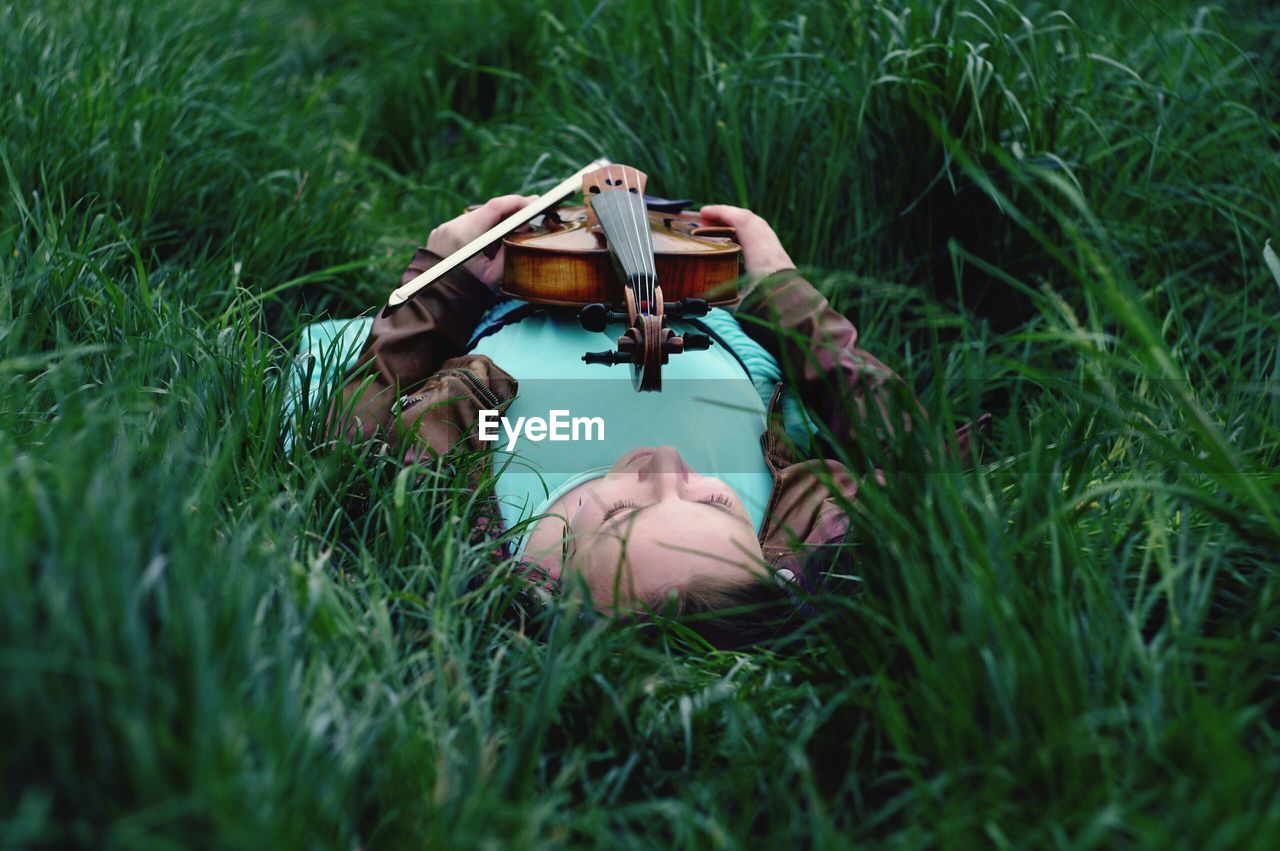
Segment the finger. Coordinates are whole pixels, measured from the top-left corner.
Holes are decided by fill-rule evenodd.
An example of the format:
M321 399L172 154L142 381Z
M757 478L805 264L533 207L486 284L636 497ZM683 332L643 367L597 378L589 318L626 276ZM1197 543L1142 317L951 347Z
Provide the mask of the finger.
M491 198L472 214L477 217L476 221L481 225L482 229L487 229L502 220L531 203L533 198L529 196L515 195L507 195Z
M703 224L712 225L729 225L728 217L726 215L727 208L723 205L706 205L701 208L698 213L700 219Z
M742 245L775 241L776 235L766 221L750 210L722 205L713 205L710 216L706 216L707 208L702 209L704 223L713 226L729 226L735 230L735 241Z
M500 241L495 243L496 249L491 257L487 251L477 255L466 262L465 267L474 275L488 286L493 287L501 277L504 264L504 254Z
M703 206L698 213L705 223L726 225L735 227L745 222L753 215L750 211L743 208L720 204Z
M518 226L514 233L523 233L531 231L532 227L528 221ZM538 200L541 196L539 195L529 195L524 197L527 203L528 204L532 204Z
M476 220L477 231L486 231L516 212L534 202L539 196L527 196L509 195L491 199L478 210L485 218ZM500 237L482 251L486 257L492 259L501 248L502 242ZM527 223L516 228L515 232L529 229Z

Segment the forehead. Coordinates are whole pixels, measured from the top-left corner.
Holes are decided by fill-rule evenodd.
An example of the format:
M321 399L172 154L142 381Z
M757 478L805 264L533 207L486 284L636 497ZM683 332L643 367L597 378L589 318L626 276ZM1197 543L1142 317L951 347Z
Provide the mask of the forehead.
M621 516L600 528L579 550L586 578L593 591L613 591L614 584L623 598L647 598L674 588L683 589L697 579L747 583L764 572L762 551L750 525L714 506L680 501L664 501L641 511Z

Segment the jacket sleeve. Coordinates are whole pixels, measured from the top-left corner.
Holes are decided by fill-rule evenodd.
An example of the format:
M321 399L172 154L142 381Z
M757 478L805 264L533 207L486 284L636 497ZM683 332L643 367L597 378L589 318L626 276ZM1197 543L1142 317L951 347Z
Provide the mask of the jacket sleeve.
M330 427L340 424L337 431L349 437L394 432L395 401L423 384L445 361L462 353L469 338L483 315L498 299L491 289L461 266L441 278L388 316L385 310L377 315L355 366L348 372L337 409L330 413ZM402 285L441 261L440 257L424 248L418 249L401 279Z
M881 445L888 446L899 431L911 431L912 419L923 419L923 412L907 384L880 361L860 347L857 329L847 318L830 307L829 301L793 268L767 276L747 291L735 313L746 333L778 357L784 376L790 380L811 412L820 420L835 441L856 446L859 435L873 434Z

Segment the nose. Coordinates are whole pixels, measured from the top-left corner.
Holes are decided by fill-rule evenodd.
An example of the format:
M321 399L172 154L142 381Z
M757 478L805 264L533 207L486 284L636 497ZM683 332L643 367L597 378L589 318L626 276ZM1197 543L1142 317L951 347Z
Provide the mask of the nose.
M644 482L653 476L652 484L663 490L676 490L679 486L689 482L691 470L676 450L669 446L653 448L651 454L643 459L638 469L639 479Z

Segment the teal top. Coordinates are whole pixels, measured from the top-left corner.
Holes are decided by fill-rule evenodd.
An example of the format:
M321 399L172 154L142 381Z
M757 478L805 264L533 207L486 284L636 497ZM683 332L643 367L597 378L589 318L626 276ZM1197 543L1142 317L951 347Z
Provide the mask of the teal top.
M494 486L506 528L545 513L555 500L580 483L603 476L623 453L640 446L673 445L695 472L720 478L738 494L759 533L773 484L760 439L766 427L767 406L781 373L775 357L748 336L729 312L714 308L697 324L676 320L667 323L676 333L708 331L716 342L710 349L674 356L662 369L662 393L638 393L633 389L630 367L589 365L580 360L584 352L614 349L617 331L591 332L582 329L574 316L543 312L494 330L506 315L525 303L507 300L486 313L472 339L472 352L487 356L519 381L519 394L505 413L507 428L497 428L495 468L500 472ZM532 440L521 434L511 446L510 436L524 417L550 421L558 410L567 440ZM572 419L599 418L600 425L581 423L575 436Z
M542 512L565 491L605 473L624 452L641 445L674 445L697 473L724 479L739 494L759 532L772 485L759 442L765 423L766 408L782 372L776 359L746 334L731 313L716 308L697 323L717 340L710 350L677 356L663 369L664 392L637 394L631 387L629 367L590 366L581 362L583 352L613 349L613 336L583 331L572 317L542 314L499 329L502 318L526 303L510 299L495 306L483 317L469 343L474 351L488 356L520 381L520 396L507 412L508 417L535 416L546 418L551 410L566 410L574 416L604 418L604 440L540 443L520 437L512 453L503 450L508 438L499 428L497 488L504 522L509 528ZM336 386L354 363L368 335L371 317L318 321L303 328L285 405L286 447L292 445L299 410L319 403L327 387ZM791 439L803 447L813 433L796 399L784 392L782 410ZM691 323L671 322L676 331L687 330Z

